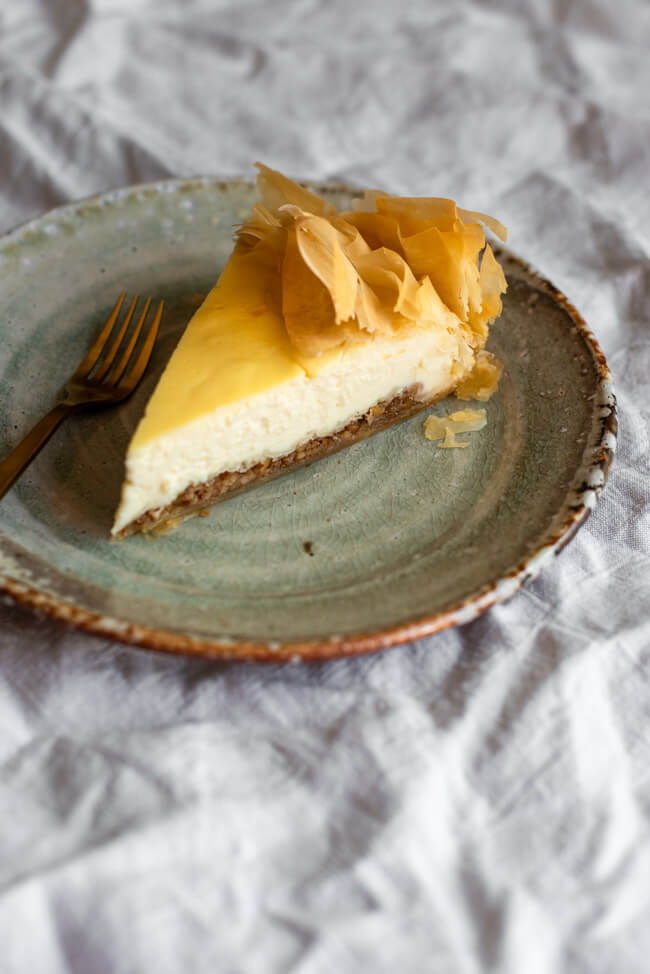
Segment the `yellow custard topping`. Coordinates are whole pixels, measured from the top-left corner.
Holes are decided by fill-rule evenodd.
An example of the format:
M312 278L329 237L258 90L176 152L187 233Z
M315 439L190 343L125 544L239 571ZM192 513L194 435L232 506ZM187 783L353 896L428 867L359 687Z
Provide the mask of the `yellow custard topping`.
M174 353L174 369L164 371L131 443L130 450L135 449L173 429L184 425L217 408L263 391L304 373L288 337L282 316L272 300L273 270L269 267L260 266L246 250L237 246L217 283L193 317Z

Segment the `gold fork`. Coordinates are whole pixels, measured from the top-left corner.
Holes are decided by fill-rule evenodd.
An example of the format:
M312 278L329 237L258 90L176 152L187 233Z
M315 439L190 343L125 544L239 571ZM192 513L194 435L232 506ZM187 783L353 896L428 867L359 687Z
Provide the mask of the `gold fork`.
M133 363L129 364L153 299L148 298L128 341L123 342L136 307L138 296L134 297L124 319L109 346L111 336L126 295L123 291L93 345L77 369L67 381L57 404L31 431L0 465L0 499L4 496L19 476L53 434L63 420L71 413L86 405L107 405L121 401L132 393L142 377L149 361L163 312L163 300L159 304L153 320L146 332L141 348ZM113 364L121 349L117 364Z

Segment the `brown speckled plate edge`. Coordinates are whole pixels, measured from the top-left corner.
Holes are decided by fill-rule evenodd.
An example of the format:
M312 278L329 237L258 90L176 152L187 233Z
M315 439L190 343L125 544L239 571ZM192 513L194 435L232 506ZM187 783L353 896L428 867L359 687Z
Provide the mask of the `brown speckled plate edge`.
M495 247L496 256L515 266L565 310L591 353L596 381L596 393L593 400L592 429L586 445L581 466L548 534L526 558L495 582L485 586L462 601L443 611L378 631L311 641L289 642L236 641L192 636L179 632L148 627L89 611L68 601L51 595L7 575L0 575L0 590L20 604L89 633L155 651L223 661L272 662L320 661L375 652L434 634L447 628L472 621L492 606L509 598L560 552L585 522L604 488L615 452L617 432L616 402L609 368L597 341L576 309L557 288L504 247ZM160 183L133 186L104 193L57 208L56 213L94 203L112 195L160 191ZM205 181L199 178L188 180L163 180L180 191ZM10 231L5 237L29 231L31 225L41 220L40 216ZM329 191L356 192L353 188L327 185ZM223 185L232 184L236 180L223 180Z

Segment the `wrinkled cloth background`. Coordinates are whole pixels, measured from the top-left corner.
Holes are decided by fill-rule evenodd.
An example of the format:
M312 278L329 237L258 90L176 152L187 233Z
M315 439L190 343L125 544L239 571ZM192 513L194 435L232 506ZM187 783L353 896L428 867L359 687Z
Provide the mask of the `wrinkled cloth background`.
M498 216L511 228L510 245L562 288L591 324L612 366L620 405L621 435L613 474L596 511L566 551L522 592L469 626L373 657L318 666L255 667L207 664L151 655L68 630L3 601L0 605L0 971L4 974L87 974L413 972L648 973L650 961L650 8L644 0L441 2L316 0L2 0L0 7L0 231L65 201L116 186L174 175L249 175L255 158L300 177L351 181L404 193L448 195Z

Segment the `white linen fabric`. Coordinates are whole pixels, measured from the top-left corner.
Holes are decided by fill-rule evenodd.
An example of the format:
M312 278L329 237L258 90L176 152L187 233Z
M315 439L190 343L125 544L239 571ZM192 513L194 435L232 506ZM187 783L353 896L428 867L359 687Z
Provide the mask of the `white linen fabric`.
M521 593L468 626L373 657L315 666L218 665L156 656L85 635L0 602L0 971L4 974L169 974L177 972L341 974L363 972L646 974L650 966L650 6L643 0L505 0L474 2L356 0L2 0L0 7L0 231L65 201L111 187L173 175L249 175L257 158L299 177L353 181L403 193L448 195L498 216L510 227L512 247L554 281L580 309L598 337L614 371L622 430L612 476L597 509L566 551Z

